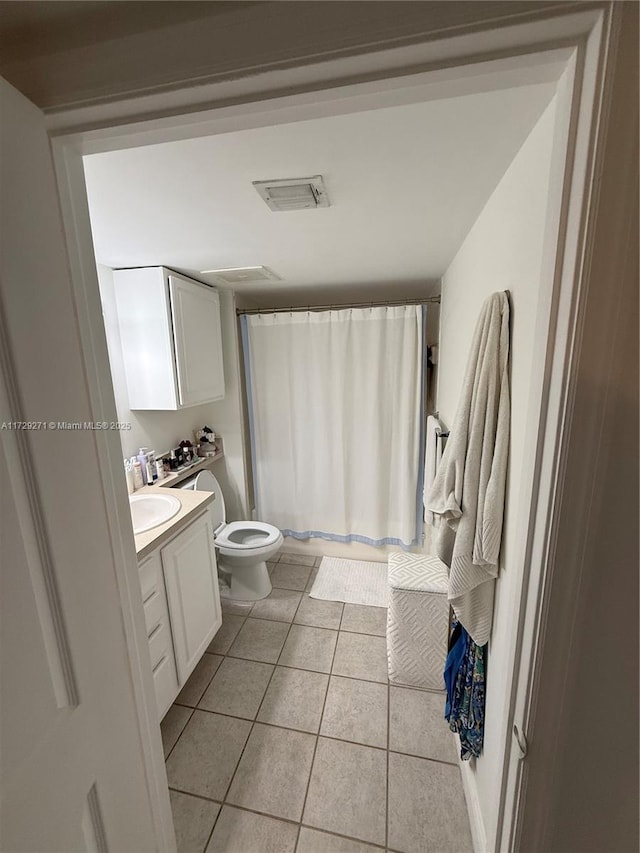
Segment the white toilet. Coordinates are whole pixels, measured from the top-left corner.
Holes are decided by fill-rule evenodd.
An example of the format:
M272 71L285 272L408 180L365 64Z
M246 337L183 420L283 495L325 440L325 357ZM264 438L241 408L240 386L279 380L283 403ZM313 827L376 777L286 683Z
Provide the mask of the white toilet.
M266 561L276 554L283 542L282 532L272 525L255 521L243 521L226 523L226 515L224 499L219 483L209 470L204 470L180 486L199 491L212 491L217 496L208 508L212 518L214 533L214 543L218 553L218 567L230 576L230 599L249 601L262 599L270 594L272 587L266 565Z

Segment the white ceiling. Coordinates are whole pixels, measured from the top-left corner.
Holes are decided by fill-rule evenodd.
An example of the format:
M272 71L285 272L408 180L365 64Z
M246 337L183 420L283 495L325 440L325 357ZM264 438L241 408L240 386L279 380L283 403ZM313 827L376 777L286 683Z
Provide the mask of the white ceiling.
M207 279L199 272L206 269L266 265L282 278L282 283L240 284L235 289L246 294L268 290L335 289L432 283L444 273L469 229L556 90L548 83L266 127L89 156L84 160L97 262L112 267L164 265ZM254 180L308 176L323 174L331 203L328 209L276 213L271 211L250 183Z

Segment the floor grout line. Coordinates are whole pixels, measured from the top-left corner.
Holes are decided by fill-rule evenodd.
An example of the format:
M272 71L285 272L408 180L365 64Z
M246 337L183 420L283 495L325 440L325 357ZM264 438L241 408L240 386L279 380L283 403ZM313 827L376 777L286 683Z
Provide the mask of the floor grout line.
M389 810L390 762L390 741L391 719L391 711L390 702L391 696L390 683L387 681L387 737L386 760L386 771L387 775L386 782L386 804L385 827L385 847L388 851L389 839Z
M256 725L256 719L254 719L251 723L251 727L242 750L236 763L224 796L223 805L227 804L227 799L243 757ZM268 689L276 670L277 662L273 666L273 671L265 689L264 693L256 714L256 718L261 708ZM277 660L281 655L291 630L291 624L286 635ZM228 803L230 805L234 804Z
M296 841L296 851L298 846L301 828L304 817L311 779L313 772L322 725L330 684L331 675L329 674L323 700L318 729L318 733L316 735L313 753L303 801ZM330 673L332 669L337 647L337 637L334 645L330 668Z
M347 631L342 627L346 608L343 602L337 629L294 622L308 591L283 587L273 588L301 595L292 618L285 620L257 615L223 612L223 616L239 616L242 621L230 642L226 653L207 649L206 653L222 658L219 665L208 680L197 701L196 706L173 703L190 711L184 725L166 757L168 761L192 720L196 710L206 713L243 721L250 724L246 739L232 772L222 800L171 787L170 790L216 804L219 809L204 846L203 852L210 843L225 806L288 824L297 827L295 851L298 847L302 828L306 827L324 834L361 844L367 844L378 850L392 853L389 843L390 758L393 753L451 767L458 767L457 762L444 760L391 749L391 687L433 693L408 685L392 685L387 678L385 682L333 672L341 632L366 637L384 638L384 635L353 631ZM320 737L339 743L345 743L386 752L385 821L385 836L384 845L353 836L341 834L322 827L314 827L304 823L304 817L319 744ZM314 738L313 749L299 821L229 802L228 797L257 724L272 728L303 734ZM387 721L386 746L382 747L320 733L327 704L329 690L332 678L339 678L366 683L386 685L387 703ZM276 723L257 720L275 675L277 667L320 675L327 677L317 733ZM256 712L253 718L240 716L198 707L226 658L235 660L266 664L273 667ZM294 626L320 629L336 634L328 672L282 663L281 658ZM239 657L230 652L248 618L288 625L283 641L275 661L268 661ZM317 566L307 567L292 563L279 563L279 554L276 564L309 569L309 578Z

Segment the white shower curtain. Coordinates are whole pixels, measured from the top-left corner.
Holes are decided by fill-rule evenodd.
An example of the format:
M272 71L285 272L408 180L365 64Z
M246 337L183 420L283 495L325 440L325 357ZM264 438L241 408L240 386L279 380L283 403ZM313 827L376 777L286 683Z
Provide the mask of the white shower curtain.
M244 315L242 325L252 444L252 455L257 517L280 528L284 534L298 538L318 538L407 546L417 540L421 524L421 499L423 472L423 351L425 307L409 306Z

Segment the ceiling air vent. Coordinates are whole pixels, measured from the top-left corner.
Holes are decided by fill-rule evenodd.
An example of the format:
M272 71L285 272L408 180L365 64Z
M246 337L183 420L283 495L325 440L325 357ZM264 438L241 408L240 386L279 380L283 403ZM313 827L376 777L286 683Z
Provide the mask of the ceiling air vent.
M200 273L214 276L220 284L232 285L253 283L263 281L280 281L281 279L267 267L261 266L250 266L250 267L204 270Z
M329 207L329 202L322 176L317 175L309 178L279 179L252 182L254 186L271 210L278 212Z

